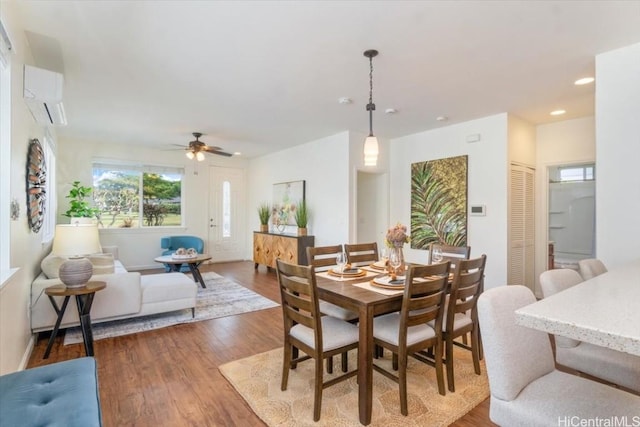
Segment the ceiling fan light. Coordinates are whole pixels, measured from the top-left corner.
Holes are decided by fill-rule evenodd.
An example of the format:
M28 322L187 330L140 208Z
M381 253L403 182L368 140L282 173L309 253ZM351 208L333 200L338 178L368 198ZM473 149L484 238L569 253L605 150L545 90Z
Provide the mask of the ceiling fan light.
M204 152L198 151L195 156L197 160L198 161L202 161L206 158L205 157L203 153Z
M191 151L187 151L186 153L186 157L191 160L194 158L194 153Z

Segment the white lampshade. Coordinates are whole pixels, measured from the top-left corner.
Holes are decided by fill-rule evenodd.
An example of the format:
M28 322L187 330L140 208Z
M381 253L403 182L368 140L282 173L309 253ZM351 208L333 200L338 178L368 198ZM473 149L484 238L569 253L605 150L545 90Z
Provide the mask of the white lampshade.
M203 161L205 158L204 154L202 153L204 152L199 151L196 153L196 157L197 161Z
M364 162L365 166L376 166L378 154L379 154L378 141L376 137L371 135L365 139L364 148Z
M101 252L98 228L96 224L70 224L68 225L56 225L56 229L53 243L52 254L65 257L74 257L97 253Z
M186 153L186 157L191 160L194 158L194 153L191 151L187 151Z

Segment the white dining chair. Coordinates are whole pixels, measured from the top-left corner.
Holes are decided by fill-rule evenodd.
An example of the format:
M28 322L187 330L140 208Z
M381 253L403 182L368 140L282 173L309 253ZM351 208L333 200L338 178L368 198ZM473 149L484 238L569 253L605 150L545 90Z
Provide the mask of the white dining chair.
M478 315L483 334L485 359L490 388L490 420L501 426L519 426L544 427L570 424L572 417L582 420L625 418L629 420L637 419L640 397L604 384L559 371L555 369L551 345L546 333L520 326L515 323L515 310L536 302L535 296L527 287L515 285L487 289L478 299Z
M556 335L554 337L556 349L556 362L560 365L568 367L577 371L628 389L640 394L640 357L569 338ZM543 272L540 276L540 281L543 297L546 298L580 283L584 280L579 273L571 269L557 269Z

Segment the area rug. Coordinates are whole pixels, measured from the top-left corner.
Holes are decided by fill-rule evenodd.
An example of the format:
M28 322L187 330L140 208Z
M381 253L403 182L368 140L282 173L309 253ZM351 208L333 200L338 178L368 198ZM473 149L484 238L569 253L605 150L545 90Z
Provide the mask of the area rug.
M141 317L93 324L92 328L94 341L102 339L147 331L166 327L177 324L195 322L250 312L279 306L280 305L244 287L213 272L202 273L207 288L198 287L195 315L193 318L190 309ZM79 343L83 341L80 327L67 329L64 339L64 345Z
M282 349L277 349L219 366L219 370L247 402L254 412L269 426L355 426L361 426L358 417L358 391L355 377L327 388L323 392L321 419L315 424L313 420L313 361L309 360L298 365L297 369L290 371L288 388L283 393L280 389L282 362ZM438 395L435 369L409 357L408 390L408 417L401 415L400 410L398 384L374 371L372 426L447 426L464 415L489 396L489 388L484 363L481 364L482 375L475 375L470 352L454 347L454 368L456 392L447 392L446 396ZM390 353L385 350L385 358L374 361L389 369L391 362ZM351 351L349 361L350 368L356 366L356 351ZM340 373L340 357L335 357L334 373ZM325 373L325 381L332 376Z

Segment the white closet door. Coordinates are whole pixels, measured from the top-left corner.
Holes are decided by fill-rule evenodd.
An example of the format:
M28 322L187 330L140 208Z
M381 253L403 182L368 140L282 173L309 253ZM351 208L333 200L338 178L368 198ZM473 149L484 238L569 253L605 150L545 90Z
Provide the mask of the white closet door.
M535 170L529 167L513 164L510 169L509 228L509 258L508 285L524 285L534 291L535 280L534 265L535 255L534 232L534 214Z

